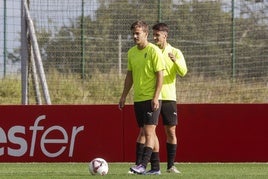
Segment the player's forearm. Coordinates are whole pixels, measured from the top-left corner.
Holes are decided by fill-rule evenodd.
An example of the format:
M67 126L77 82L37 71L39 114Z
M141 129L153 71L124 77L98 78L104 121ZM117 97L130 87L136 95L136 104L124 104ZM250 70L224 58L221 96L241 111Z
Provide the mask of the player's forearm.
M126 97L128 94L132 86L133 82L132 75L131 76L130 72L128 72L125 79L123 92L122 93L121 98L126 98Z
M160 71L156 73L157 78L156 79L156 86L154 95L154 99L157 99L158 100L162 87L163 81L163 71Z
M188 70L187 67L186 62L182 53L180 50L176 50L178 51L174 52L174 56L171 52L169 55L170 58L173 62L176 68L176 72L182 77L186 75Z
M125 107L126 98L131 88L133 83L132 75L131 71L130 73L128 72L126 76L124 84L124 88L120 99L119 102L119 109L123 109L124 105Z
M186 63L184 59L178 59L173 63L175 64L177 69L177 73L182 77L186 75L188 71Z

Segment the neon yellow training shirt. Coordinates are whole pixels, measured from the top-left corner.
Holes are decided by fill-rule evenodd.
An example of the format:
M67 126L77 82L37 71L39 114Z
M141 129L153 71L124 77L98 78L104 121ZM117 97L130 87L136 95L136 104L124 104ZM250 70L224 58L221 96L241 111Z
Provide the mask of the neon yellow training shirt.
M163 51L162 51L166 68L164 72L164 79L162 88L161 92L162 98L162 100L167 100L176 101L176 75L179 74L180 76L184 76L187 72L187 68L185 60L183 55L181 51L180 50L173 47L172 47L169 43ZM173 53L175 56L177 61L173 62L168 55L168 53Z
M134 102L144 101L153 99L154 93L155 93L156 83L156 72L161 71L165 69L163 58L161 51L157 46L151 43L149 43L144 49L140 50L137 47L137 45L128 50L128 71L132 72L133 83L134 93ZM160 94L159 99L161 99L161 95Z

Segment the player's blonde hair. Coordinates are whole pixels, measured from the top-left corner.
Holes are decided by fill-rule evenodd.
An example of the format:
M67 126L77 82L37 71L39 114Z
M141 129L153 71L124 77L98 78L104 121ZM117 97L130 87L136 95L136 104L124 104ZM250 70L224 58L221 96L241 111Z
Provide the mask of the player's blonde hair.
M136 28L142 28L145 33L149 33L149 27L146 22L139 20L137 21L132 24L130 29L132 30Z

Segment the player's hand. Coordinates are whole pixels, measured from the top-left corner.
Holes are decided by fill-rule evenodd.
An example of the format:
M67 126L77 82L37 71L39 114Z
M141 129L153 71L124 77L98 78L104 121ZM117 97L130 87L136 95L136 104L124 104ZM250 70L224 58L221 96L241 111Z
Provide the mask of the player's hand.
M125 98L121 98L119 102L119 105L118 106L121 111L125 105Z
M155 111L159 109L159 100L157 99L153 99L151 102L152 110Z
M169 58L174 62L176 61L176 59L175 55L170 52L171 53L168 53Z

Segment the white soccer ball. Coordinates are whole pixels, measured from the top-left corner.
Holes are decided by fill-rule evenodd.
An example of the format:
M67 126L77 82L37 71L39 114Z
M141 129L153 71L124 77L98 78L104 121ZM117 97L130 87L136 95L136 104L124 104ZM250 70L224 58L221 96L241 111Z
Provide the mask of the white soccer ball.
M94 159L90 161L89 166L89 172L93 175L102 175L102 176L107 174L109 169L108 164L103 158L94 158Z

